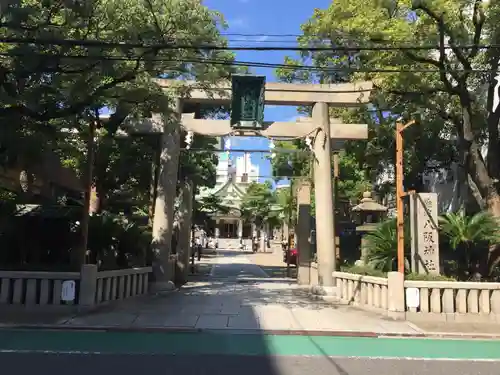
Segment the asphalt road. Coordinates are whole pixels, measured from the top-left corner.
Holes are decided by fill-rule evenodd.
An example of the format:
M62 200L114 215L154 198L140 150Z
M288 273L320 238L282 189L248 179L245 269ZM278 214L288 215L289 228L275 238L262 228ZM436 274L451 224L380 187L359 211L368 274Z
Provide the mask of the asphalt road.
M0 362L4 372L19 375L47 374L54 375L107 375L111 374L130 375L149 374L216 375L304 375L308 374L323 375L439 375L498 375L499 362L430 361L413 360L357 359L322 357L288 357L192 355L171 356L167 355L146 355L108 354L102 355L68 354L12 353L0 353Z

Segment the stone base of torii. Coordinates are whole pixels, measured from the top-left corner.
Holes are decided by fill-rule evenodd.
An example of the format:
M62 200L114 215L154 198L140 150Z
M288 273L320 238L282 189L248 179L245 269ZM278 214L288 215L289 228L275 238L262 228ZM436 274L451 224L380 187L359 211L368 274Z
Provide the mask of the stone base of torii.
M266 83L266 104L283 105L313 105L312 118L302 118L295 122L267 122L258 133L251 131L233 131L229 120L195 119L193 114L182 114L183 103L210 103L214 105L229 104L231 97L230 85L223 83L209 87L199 88L196 83L158 80L158 84L167 90L175 90L180 97L176 100L173 112L167 115L154 115L149 119L127 122L124 128L128 133L143 134L157 134L161 136L159 174L154 211L152 248L155 259L153 266L156 290L171 289L176 268L183 279L187 278L189 263L189 249L183 249L173 258L171 244L174 215L174 204L178 174L181 128L192 132L209 136L263 136L273 139L291 139L305 137L312 137L314 183L315 195L316 237L318 272L317 285L312 286L321 293L329 295L335 294L336 283L333 276L336 266L336 255L333 189L331 168L332 164L332 141L336 144L342 141L368 139L368 126L364 124L343 124L338 120L329 118L329 106L344 107L353 107L367 103L372 86L370 82L351 84L323 85L306 85L275 83ZM299 283L308 284L310 280L308 267L311 259L309 218L310 212L310 186L306 182L298 187L298 214L297 232L299 252ZM180 229L182 246L189 245L191 222L191 215L186 213ZM183 200L192 201L192 189L186 189Z

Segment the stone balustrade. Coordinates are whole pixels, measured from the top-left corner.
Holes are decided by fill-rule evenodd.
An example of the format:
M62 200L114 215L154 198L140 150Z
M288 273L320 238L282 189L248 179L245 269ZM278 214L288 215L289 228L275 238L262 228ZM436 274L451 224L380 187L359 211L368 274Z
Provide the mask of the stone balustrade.
M97 273L97 280L95 294L95 303L98 304L115 300L123 299L140 295L147 294L149 285L149 274L152 270L151 267L142 267L140 268L127 269L121 270L103 271Z
M403 275L397 272L389 272L386 278L374 277L341 272L334 272L337 288L337 296L342 303L381 313L397 319L405 319L417 321L446 321L469 322L500 322L500 283L480 282L427 281L404 280ZM410 303L406 300L408 291L417 300ZM417 289L417 291L408 289Z
M91 308L100 304L120 299L124 299L148 293L149 287L149 275L152 271L152 267L146 267L98 272L97 265L83 265L80 272L43 272L21 271L0 271L0 305L35 307L57 307L73 306ZM69 303L62 301L63 282L70 280L75 281L75 299Z
M335 272L334 275L337 281L337 291L341 302L347 304L361 307L369 310L373 310L383 312L387 311L388 307L388 279L384 278L361 275L353 274L342 272Z
M450 321L471 322L494 321L500 322L500 283L480 282L417 281L406 280L404 283L405 292L408 288L418 288L419 306L415 308L410 308L406 307L406 317L413 320L433 320Z
M80 281L80 273L76 272L43 272L21 271L0 271L0 304L33 306L37 305L44 306L59 306L63 304L61 300L62 285L65 280L74 280L76 284L76 289L78 292ZM80 296L76 292L76 302Z

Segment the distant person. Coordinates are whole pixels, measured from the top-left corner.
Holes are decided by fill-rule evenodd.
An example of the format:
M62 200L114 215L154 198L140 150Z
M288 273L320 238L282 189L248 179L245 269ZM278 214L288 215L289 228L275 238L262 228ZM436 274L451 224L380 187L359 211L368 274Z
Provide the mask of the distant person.
M196 236L195 243L197 255L198 262L199 261L201 260L202 250L202 243L200 238Z

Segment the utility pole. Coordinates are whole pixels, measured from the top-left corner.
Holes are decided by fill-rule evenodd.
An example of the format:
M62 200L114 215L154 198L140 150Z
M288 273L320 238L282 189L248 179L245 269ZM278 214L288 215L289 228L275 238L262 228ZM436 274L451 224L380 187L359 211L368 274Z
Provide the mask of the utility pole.
M403 199L406 195L404 191L403 182L403 131L407 128L415 123L414 119L406 124L401 123L401 119L398 119L396 123L396 129L395 133L396 143L396 198L397 224L397 254L398 272L405 274L404 273L404 267L405 263L404 258L404 224Z

